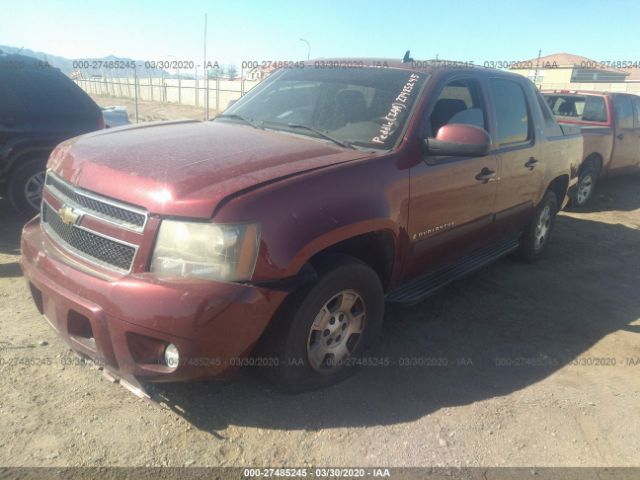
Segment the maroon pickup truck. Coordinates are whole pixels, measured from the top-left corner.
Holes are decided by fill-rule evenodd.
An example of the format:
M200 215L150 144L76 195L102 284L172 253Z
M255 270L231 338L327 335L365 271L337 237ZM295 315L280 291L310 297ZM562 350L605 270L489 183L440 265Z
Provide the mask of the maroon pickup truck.
M570 192L571 204L578 207L585 206L594 194L596 181L606 176L640 172L640 96L622 93L578 91L566 91L544 91L543 94L557 119L561 123L572 124L581 126L584 139L583 161L579 173L579 182Z
M385 301L414 304L452 280L512 252L530 262L540 256L547 246L556 214L576 176L583 143L578 133L565 134L531 81L521 76L493 70L451 68L415 69L410 62L366 60L353 67L327 61L277 71L212 122L185 121L138 125L82 136L60 144L49 158L41 215L24 226L21 264L38 309L73 350L102 364L111 375L140 394L140 381L178 381L227 375L242 365L259 365L281 387L293 391L323 387L344 378L364 361L362 355L380 333Z

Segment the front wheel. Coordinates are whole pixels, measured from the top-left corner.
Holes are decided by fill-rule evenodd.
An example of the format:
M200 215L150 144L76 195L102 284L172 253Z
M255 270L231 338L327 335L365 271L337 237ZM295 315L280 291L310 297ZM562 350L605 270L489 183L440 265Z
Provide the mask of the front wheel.
M527 262L533 262L540 258L546 249L555 224L555 220L558 209L558 201L555 193L548 191L536 209L535 214L523 233L519 250L518 251L518 257Z
M268 367L267 374L276 385L287 391L296 392L326 387L342 380L354 373L361 362L362 354L378 335L381 329L384 307L384 293L379 277L368 265L349 257L339 256L329 258L324 264L317 282L294 295L273 328L267 332L265 341L267 354L277 361L275 366Z

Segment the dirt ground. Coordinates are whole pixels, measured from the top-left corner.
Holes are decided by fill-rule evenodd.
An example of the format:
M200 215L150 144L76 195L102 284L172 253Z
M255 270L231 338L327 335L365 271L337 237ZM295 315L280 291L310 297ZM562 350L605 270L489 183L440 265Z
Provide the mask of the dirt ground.
M169 103L145 101L139 100L138 105L138 122L144 122L166 120L191 119L200 120L204 120L204 108L200 108L193 106L174 103ZM135 124L135 101L129 98L125 98L105 96L90 95L97 104L102 107L118 105L119 106L126 106L130 122ZM211 119L216 114L215 110L210 109L209 116Z
M561 214L548 255L536 265L527 265L508 258L452 285L416 307L387 309L384 337L376 353L381 357L446 359L446 366L373 367L330 389L294 396L278 393L252 371L243 371L231 382L163 385L152 390L172 408L152 407L85 364L68 364L74 358L36 311L18 266L20 220L2 199L0 205L0 466L171 466L194 465L221 466L478 466L640 466L640 178L632 177L606 181L590 211Z

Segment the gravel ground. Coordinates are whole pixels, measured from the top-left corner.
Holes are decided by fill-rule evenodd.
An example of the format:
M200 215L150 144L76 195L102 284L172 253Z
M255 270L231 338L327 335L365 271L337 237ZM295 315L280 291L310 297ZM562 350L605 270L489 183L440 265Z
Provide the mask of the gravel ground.
M197 120L204 120L204 108L175 103L163 102L157 102L138 100L138 119L140 123L145 122L167 120L182 120L186 119ZM104 107L117 105L126 107L130 123L135 123L135 100L128 98L106 96L90 95L99 106ZM209 114L211 119L216 114L215 110L210 110Z
M506 259L452 285L418 306L387 309L384 337L376 353L392 360L433 358L441 365L365 368L354 377L330 389L294 396L278 393L251 371L243 371L231 381L155 386L152 393L168 407L150 406L84 363L79 364L36 311L18 266L20 219L0 199L0 466L183 466L302 466L306 465L383 466L640 466L640 318L640 178L629 176L604 183L590 211L561 214L548 256L533 266Z

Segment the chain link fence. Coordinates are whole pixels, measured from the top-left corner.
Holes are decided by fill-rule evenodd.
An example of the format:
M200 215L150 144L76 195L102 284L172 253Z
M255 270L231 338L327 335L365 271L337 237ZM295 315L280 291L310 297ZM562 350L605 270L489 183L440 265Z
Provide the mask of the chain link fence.
M227 108L230 102L238 99L260 82L259 81L242 79L232 80L216 78L208 79L195 79L129 76L125 77L112 77L103 76L74 80L84 91L92 95L116 97L155 102L175 103L202 108L205 112L206 119Z

